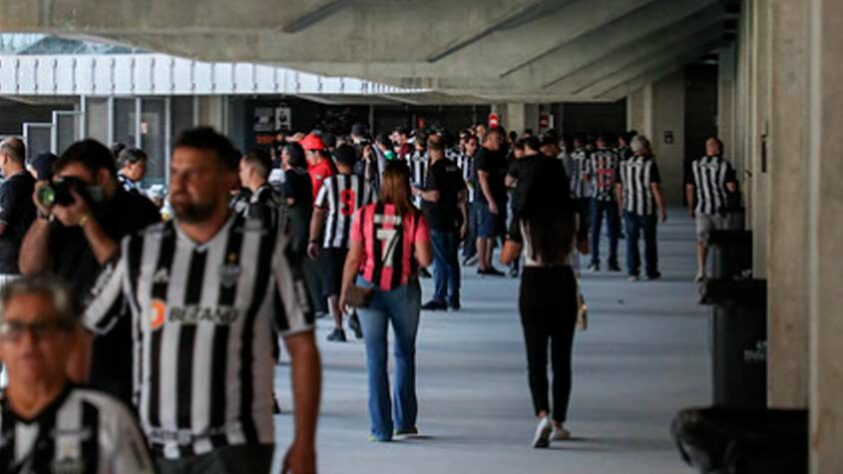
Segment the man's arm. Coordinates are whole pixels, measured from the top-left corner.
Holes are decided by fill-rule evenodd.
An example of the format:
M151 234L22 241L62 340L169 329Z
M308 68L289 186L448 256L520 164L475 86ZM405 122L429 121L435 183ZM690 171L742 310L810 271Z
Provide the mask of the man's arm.
M321 394L321 362L313 331L308 331L290 336L285 338L285 344L291 358L291 375L293 396L295 411L295 430L294 439L284 461L283 473L316 473L316 453L315 449L316 431Z
M53 208L53 213L66 227L77 226L81 227L97 261L101 265L117 254L119 248L118 243L108 235L102 227L96 220L87 202L76 191L70 191L74 198L74 202L67 206L60 206L58 205Z
M324 222L328 213L327 209L319 207L316 207L312 215L310 226L308 248L307 252L310 258L315 259L318 253L318 240L321 233Z
M28 230L22 242L19 259L19 267L23 276L33 276L47 271L50 263L49 256L50 228L50 222L46 219L38 217L32 224Z
M622 183L616 183L615 188L616 201L618 206L619 213L623 214L624 200L623 187Z
M489 181L489 171L479 170L477 172L478 179L481 189L481 191L486 199L490 210L494 214L498 214L497 204L494 199L491 189Z
M666 222L667 216L665 202L660 183L652 183L651 188L657 205L659 209L659 218L662 223Z
M462 216L462 224L460 228L460 240L466 237L468 227L469 217L467 199L467 190L464 188L458 192L458 207Z
M686 184L686 198L688 206L689 215L693 218L695 217L695 186L692 184Z

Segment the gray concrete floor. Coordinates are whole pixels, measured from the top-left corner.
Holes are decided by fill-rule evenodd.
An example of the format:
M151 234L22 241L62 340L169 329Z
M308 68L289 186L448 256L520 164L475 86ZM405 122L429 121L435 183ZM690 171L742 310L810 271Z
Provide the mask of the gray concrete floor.
M464 310L457 313L423 313L418 344L419 427L424 438L384 444L368 442L367 393L364 346L358 341L342 344L324 342L330 322L319 320L319 340L324 366L324 389L318 441L319 468L322 473L470 473L507 474L516 472L588 474L592 473L659 474L691 472L680 460L669 434L670 421L679 408L710 403L710 369L706 309L697 305L697 286L691 282L695 272L692 224L679 212L673 212L668 223L659 227L662 281L628 283L624 274L584 274L584 289L590 311L588 331L575 335L574 384L568 425L575 439L554 444L550 450L536 450L529 447L535 425L527 382L525 353L517 309L518 280L479 278L473 268L464 269ZM277 416L279 455L289 442L292 434L292 416ZM277 385L283 407L291 407L287 366L278 367ZM424 281L424 296L430 296L431 281Z

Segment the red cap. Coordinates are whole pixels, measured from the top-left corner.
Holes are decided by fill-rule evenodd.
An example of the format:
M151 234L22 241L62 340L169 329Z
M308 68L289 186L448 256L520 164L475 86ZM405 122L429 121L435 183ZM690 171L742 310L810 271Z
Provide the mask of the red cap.
M306 136L300 143L302 147L306 150L311 151L323 151L327 148L324 143L320 137L312 133Z

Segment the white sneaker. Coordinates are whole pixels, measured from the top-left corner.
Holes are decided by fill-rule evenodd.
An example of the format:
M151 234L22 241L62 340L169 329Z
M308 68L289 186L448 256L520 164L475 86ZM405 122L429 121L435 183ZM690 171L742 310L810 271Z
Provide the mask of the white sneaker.
M640 277L636 275L635 275L628 277L628 282L632 283L637 282L639 281Z
M556 441L562 441L571 439L571 432L564 428L564 426L559 427L554 427L552 433L551 440Z
M548 448L550 444L550 439L553 429L552 423L549 417L545 417L540 420L537 427L533 442L533 448Z
M704 272L698 272L695 278L695 283L701 283L705 281L706 280L706 276Z

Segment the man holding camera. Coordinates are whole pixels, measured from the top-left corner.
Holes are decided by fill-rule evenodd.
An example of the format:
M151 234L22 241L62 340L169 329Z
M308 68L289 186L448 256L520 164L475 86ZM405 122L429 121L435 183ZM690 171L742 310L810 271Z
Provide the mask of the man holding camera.
M125 191L118 181L115 162L108 148L96 141L88 139L72 144L55 164L53 182L41 181L36 183L33 197L38 215L24 238L20 253L19 265L22 275L54 274L70 282L79 295L88 294L103 264L117 253L119 239L161 220L160 215L153 203L142 195ZM117 396L127 402L131 396L131 351L124 342L130 338L131 325L124 323L113 330L109 337L96 338L90 380L92 384ZM87 374L73 374L83 380Z

